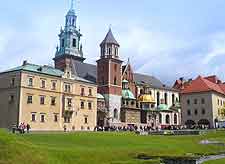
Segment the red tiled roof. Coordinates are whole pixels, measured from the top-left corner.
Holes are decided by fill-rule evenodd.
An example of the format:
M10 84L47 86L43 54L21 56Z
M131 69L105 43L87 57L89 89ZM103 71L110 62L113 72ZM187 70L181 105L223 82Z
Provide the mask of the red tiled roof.
M203 92L210 91L214 91L218 93L224 94L225 96L225 85L222 86L222 85L215 83L214 83L207 79L203 77L200 76L198 77L194 80L189 83L190 84L186 86L181 92L182 94L193 93Z

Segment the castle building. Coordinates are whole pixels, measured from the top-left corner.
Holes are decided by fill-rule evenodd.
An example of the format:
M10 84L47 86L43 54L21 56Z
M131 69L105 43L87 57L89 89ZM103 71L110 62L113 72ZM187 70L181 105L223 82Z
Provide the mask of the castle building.
M97 84L78 76L74 68L74 60L82 62L84 60L83 56L82 47L80 43L81 34L79 29L77 29L76 22L77 17L74 9L72 6L66 16L65 27L60 32L59 36L60 42L60 46L57 50L54 58L55 64L55 68L48 66L43 66L27 63L26 61L20 66L0 73L0 99L0 127L5 128L9 128L13 125L18 125L23 122L31 125L32 130L42 130L53 131L51 130L59 131L65 128L68 130L94 130L97 123Z
M81 31L77 26L77 17L72 0L72 6L67 13L65 19L65 27L60 29L59 38L59 46L57 46L54 58L54 67L37 65L25 62L20 66L0 73L0 127L8 128L13 124L18 125L22 122L29 123L33 130L62 130L66 127L69 130L93 130L97 125L102 126L116 126L139 125L155 127L163 126L167 127L172 125L176 126L180 125L179 90L167 86L155 77L134 72L130 60L123 65L122 57L119 52L120 45L115 38L110 27L106 36L100 44L100 53L97 61L97 65L86 63L81 42Z

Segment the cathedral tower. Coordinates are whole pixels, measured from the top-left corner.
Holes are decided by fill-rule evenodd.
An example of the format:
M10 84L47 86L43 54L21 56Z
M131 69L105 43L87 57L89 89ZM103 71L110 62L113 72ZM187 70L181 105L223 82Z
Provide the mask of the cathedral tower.
M82 46L80 42L80 41L82 34L80 33L80 29L77 28L77 23L76 25L77 20L76 11L75 13L74 4L74 0L71 0L71 7L67 13L66 16L64 29L62 27L59 35L59 39L60 43L59 48L57 45L57 49L56 51L54 60L55 62L55 67L64 71L68 70L69 71L72 66L74 62L72 61L78 61L82 62L86 59L82 57L84 56L83 55Z
M122 62L119 58L119 51L118 51L120 46L116 40L115 39L110 28L105 38L100 45L101 53L100 59L97 62L97 74L98 92L105 96L106 102L106 106L108 110L109 123L112 125L118 123L120 123L120 111L121 105L122 83L122 67L121 69Z

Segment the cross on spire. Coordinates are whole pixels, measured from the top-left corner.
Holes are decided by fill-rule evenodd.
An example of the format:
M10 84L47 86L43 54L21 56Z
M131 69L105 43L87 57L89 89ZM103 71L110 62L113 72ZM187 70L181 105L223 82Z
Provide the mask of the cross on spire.
M73 10L75 6L75 0L71 0L71 10Z

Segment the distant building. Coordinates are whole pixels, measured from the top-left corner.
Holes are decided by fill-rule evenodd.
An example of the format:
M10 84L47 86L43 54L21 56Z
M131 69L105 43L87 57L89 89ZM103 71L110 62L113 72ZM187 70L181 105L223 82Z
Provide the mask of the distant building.
M190 127L194 125L198 125L200 126L214 128L218 126L223 124L225 120L225 84L220 81L216 76L212 76L204 77L200 76L195 79L190 81L189 82L189 83L183 87L180 88L181 92L181 102L182 120L182 124L184 124Z

